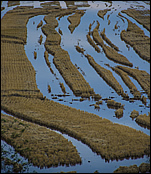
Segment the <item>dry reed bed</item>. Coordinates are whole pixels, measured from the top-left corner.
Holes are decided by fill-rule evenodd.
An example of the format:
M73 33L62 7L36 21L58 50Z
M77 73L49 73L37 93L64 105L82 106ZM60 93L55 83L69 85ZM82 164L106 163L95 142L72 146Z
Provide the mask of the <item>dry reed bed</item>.
M117 109L120 108L124 108L124 105L120 105L122 104L119 102L117 102L111 99L112 100L107 100L107 104L108 108L113 108Z
M67 18L70 23L71 23L68 28L69 28L69 29L71 32L72 34L73 32L78 25L80 24L80 20L82 16L83 16L85 12L82 10L76 10L75 14L72 15Z
M133 119L137 117L138 115L139 117L139 112L135 110L134 109L131 113L130 117Z
M74 94L78 96L82 95L82 93L86 93L89 95L95 94L93 90L90 86L85 80L83 76L81 74L72 63L70 59L70 57L67 51L63 50L60 45L61 40L61 36L56 32L55 27L59 26L58 25L58 23L55 17L59 16L60 15L59 11L57 14L57 12L53 15L48 15L44 17L44 21L45 20L47 24L42 27L42 29L43 33L47 36L45 44L45 47L48 52L54 56L53 62L68 85L74 93Z
M3 139L14 147L16 151L26 158L28 158L29 162L33 163L34 166L37 166L41 168L62 165L70 165L68 164L74 165L78 163L81 163L81 159L77 151L75 146L61 135L57 133L42 126L24 121L21 120L7 115L1 114L1 138Z
M93 46L98 53L100 52L100 48L98 47L90 36L89 32L86 36L88 41L90 44L91 45Z
M118 74L119 74L124 82L128 87L129 88L131 93L134 95L134 99L141 99L141 94L137 89L136 87L128 76L128 74L117 67L112 67L112 71L113 70Z
M149 154L150 139L148 135L144 134L144 133L123 125L115 124L110 121L106 119L103 119L96 115L65 106L49 100L47 99L43 100L35 98L31 95L32 98L27 97L23 97L22 92L20 96L9 96L7 92L7 96L1 95L1 105L3 110L12 114L20 118L56 129L65 132L74 137L81 140L84 143L90 146L92 150L97 152L104 158L108 160L111 159L116 159L127 158L131 156L140 157L145 154ZM13 85L15 85L15 82L20 85L25 84L29 84L28 88L31 89L36 86L37 87L34 76L35 71L30 63L23 50L23 44L19 44L5 43L2 42L2 51L3 63L2 67L6 67L2 71L3 80L2 87L3 90L8 89L10 90ZM46 14L49 13L49 9L36 9L27 11L20 7L16 9L18 14L22 14L20 20L22 19L26 22L24 19L24 14L27 18L44 13ZM18 37L16 30L13 36L11 31L6 32L3 30L1 34L4 36L4 31L9 38L9 34L14 38ZM16 66L16 62L15 58L18 53L18 63L23 59L26 63ZM8 59L11 63L12 66L9 67L7 61L4 60L4 58L8 53ZM14 22L13 26L15 26L16 16L11 13L7 17L11 16L15 16L15 18L11 18ZM16 70L16 67L20 68L19 67L27 65L26 69L30 68L28 71L21 68ZM31 81L26 81L23 76L32 77ZM19 50L23 51L25 55L19 56ZM7 74L12 75L12 78L7 79ZM5 15L1 22L7 19ZM20 35L22 36L20 40L24 40L24 35ZM25 81L16 80L21 78ZM27 89L25 87L24 85L23 90ZM9 49L5 48L9 45ZM20 86L18 86L18 90L20 90ZM37 96L41 92L37 92ZM12 56L12 51L15 56ZM28 10L28 7L24 8ZM8 70L8 73L4 72ZM54 44L51 48L55 46ZM57 44L56 48L59 46ZM29 76L29 72L31 73ZM70 72L68 75L70 76Z
M37 25L37 29L43 25L43 21L41 20L39 24Z
M24 49L24 45L22 44L15 43L11 42L1 42L1 47L2 51L1 58L1 94L2 96L11 95L17 95L30 97L34 97L43 98L43 96L39 89L37 87L35 77L35 71L31 63L28 59L25 53Z
M129 127L118 124L113 123L107 119L103 119L97 115L75 109L68 106L65 106L49 100L47 99L43 100L32 98L18 97L12 96L10 97L2 97L1 102L1 106L4 111L9 113L17 117L45 126L64 132L73 137L80 140L84 143L88 145L91 149L99 154L107 160L121 159L125 158L134 157L140 157L145 154L149 154L150 142L150 137L142 132Z
M111 11L111 9L107 9L103 10L99 10L97 14L98 16L104 20L104 18L105 14L109 11Z
M120 54L112 48L104 44L103 40L100 36L98 32L98 29L100 24L98 23L96 27L94 29L92 33L93 38L96 43L100 45L103 49L103 50L107 57L108 58L113 61L118 63L132 67L133 65L132 63L128 61L128 59L124 56Z
M40 44L41 45L43 37L41 34L38 41Z
M90 64L103 79L103 80L117 92L117 94L122 96L123 98L128 99L129 97L126 93L125 94L121 85L120 85L113 75L111 71L106 69L102 67L98 64L95 61L88 53L87 55L84 56L87 57L88 60Z
M116 67L118 68L125 72L130 76L134 78L136 81L137 79L137 81L147 94L150 99L150 76L147 72L143 70L133 69L128 67L118 66Z
M132 9L126 9L128 10L123 10L120 12L125 13L129 16L133 18L139 23L143 25L149 32L150 30L150 10L142 10L144 11L140 10Z
M124 30L123 29L120 35L121 39L125 41L128 44L133 47L133 48L140 57L145 60L149 62L150 62L150 38L147 36L145 36L144 31L139 28L136 24L131 22L131 21L127 19L128 21L128 27L126 31Z
M136 117L136 121L135 119L136 123L138 123L140 125L142 125L148 128L149 130L150 128L150 114L149 112L148 117L146 114L142 114Z
M119 51L119 48L110 41L106 36L105 31L105 27L104 30L100 33L103 39L113 48L117 51Z
M45 51L44 53L44 57L47 65L50 69L50 63L48 58L49 56L47 51Z
M130 165L129 167L127 166L121 166L114 171L113 173L148 173L149 172L150 174L150 164L148 163L141 163L137 168L137 165L133 164L135 165Z

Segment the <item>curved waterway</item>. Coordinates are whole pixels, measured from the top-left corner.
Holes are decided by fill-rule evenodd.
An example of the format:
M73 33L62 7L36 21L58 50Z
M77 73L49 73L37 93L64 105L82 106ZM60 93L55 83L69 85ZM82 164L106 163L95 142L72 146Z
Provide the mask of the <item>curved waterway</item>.
M36 16L28 20L27 27L27 43L24 48L28 58L31 62L36 72L36 79L37 85L40 90L48 99L82 110L99 115L100 117L108 119L115 123L123 124L138 130L142 131L148 135L150 135L150 131L146 128L139 126L135 121L130 118L130 114L134 109L143 114L150 112L150 101L148 98L146 107L140 100L134 100L134 102L125 101L102 79L88 62L86 58L82 54L77 52L74 45L78 45L86 50L85 53L90 54L99 65L111 71L122 87L124 91L126 91L129 97L133 97L128 88L120 77L105 64L108 64L113 67L119 64L112 61L107 58L101 48L101 52L97 53L93 47L88 42L86 37L89 28L89 24L95 21L92 28L96 27L96 21L98 20L100 24L99 30L102 31L105 27L105 34L115 45L119 47L120 52L119 53L123 55L131 62L141 70L144 70L150 74L150 64L139 57L132 47L128 50L125 42L121 40L120 33L123 29L127 29L128 24L126 19L124 19L124 23L118 15L118 13L125 9L135 7L138 5L143 5L146 9L150 9L150 6L143 2L138 1L125 2L113 1L111 8L104 17L104 20L97 15L97 12L102 9L106 8L105 2L97 1L93 2L88 2L91 7L79 7L79 9L86 9L85 13L82 17L79 26L75 28L74 32L72 34L68 28L69 24L67 17L73 14L65 16L58 20L58 27L56 27L56 32L60 28L64 34L61 37L61 47L69 53L72 63L77 66L79 71L94 90L94 91L102 96L102 99L108 98L113 98L115 101L120 102L125 105L123 117L119 119L115 117L114 109L108 108L105 99L103 103L98 111L91 105L96 103L91 98L81 102L79 101L80 97L76 97L66 83L53 63L53 56L49 54L49 60L52 68L55 74L52 74L45 61L44 54L45 49L44 44L46 37L42 32L41 28L37 28L38 23L42 20L45 25L44 15ZM47 173L65 171L63 172L72 171L76 171L82 173L91 173L97 170L100 173L110 173L117 169L120 166L127 166L135 164L138 166L143 162L147 162L149 158L147 156L137 159L127 159L116 161L117 160L107 162L91 150L88 146L73 138L65 134L61 134L66 138L73 143L76 147L82 159L82 164L68 167L62 166L41 169L37 167L31 166L29 167L29 171L35 170L36 172ZM150 33L145 28L132 18L125 14L121 13L124 16L129 19L142 29L147 36L150 37ZM130 77L130 78L140 92L146 97L147 97L142 88L137 81ZM30 2L20 1L22 5L33 5L35 8L40 6L40 2ZM66 89L68 96L62 97L63 91L62 93L59 83L63 83ZM0 14L4 15L8 11L15 7L7 7L6 1L1 4L5 7L5 11ZM12 147L3 141L0 142L5 145L5 149ZM107 15L110 14L111 25L108 25ZM67 8L65 2L61 1L60 4L63 8ZM114 30L114 26L118 20L119 29ZM38 41L41 34L43 38L41 45ZM37 60L34 59L34 51L37 51ZM48 83L51 87L51 93L48 93ZM56 131L57 133L61 132Z

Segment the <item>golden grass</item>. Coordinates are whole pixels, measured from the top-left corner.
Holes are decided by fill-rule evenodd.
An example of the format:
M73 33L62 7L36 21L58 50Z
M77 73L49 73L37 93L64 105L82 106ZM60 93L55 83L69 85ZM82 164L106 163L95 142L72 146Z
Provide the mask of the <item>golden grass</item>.
M13 41L1 42L1 68L1 108L5 111L10 113L15 116L31 122L59 130L66 133L88 145L91 149L99 154L107 160L121 159L131 157L140 157L145 154L150 154L149 150L150 148L150 137L142 132L129 127L114 123L106 119L103 119L97 115L78 110L67 106L62 105L44 98L40 91L38 90L35 79L35 72L25 53L23 44L26 39L26 23L31 16L49 13L49 8L45 9L41 8L31 9L31 7L19 7L5 14L1 22L2 26L1 37L5 38L8 37L13 39ZM68 85L76 92L81 94L86 93L94 94L93 90L85 80L81 81L83 77L80 77L79 73L75 66L71 62L67 52L61 49L57 37L56 42L50 42L53 45L49 45L49 39L51 40L51 35L54 31L57 24L55 17L67 14L72 11L68 11L57 9L50 13L52 14L45 17L45 19L48 23L46 32L47 32L48 41L45 46L53 52L56 66L60 66L59 70L63 75L66 80ZM33 163L38 164L39 160L36 159L43 159L43 156L38 156L38 158L34 159ZM45 160L40 161L42 166L48 164ZM36 147L36 153L39 154L38 148L40 149L44 146ZM65 154L65 160L62 156L61 164L67 159ZM19 139L16 134L11 135ZM68 163L72 163L72 159L67 162ZM83 88L79 87L82 83ZM43 136L38 135L41 139ZM100 96L96 94L98 99ZM40 131L41 135L44 131ZM73 158L74 155L70 152ZM57 165L50 160L54 165ZM99 25L98 23L96 30L99 26ZM75 68L75 72L72 70ZM74 85L78 85L75 88Z
M118 29L117 22L114 27L114 29Z
M105 32L105 27L103 31L103 32L100 33L103 39L113 48L117 51L119 51L119 48L115 45L106 37Z
M48 87L48 92L51 93L51 88L49 84Z
M113 61L118 63L132 67L133 65L126 57L120 54L112 48L104 44L103 40L100 36L98 32L99 24L99 22L96 27L94 29L92 33L93 38L96 43L100 45L103 49L103 50L107 57L108 58ZM105 40L109 42L107 43L110 43L116 50L117 48L114 44L114 47L113 45L109 39L103 34L104 32L102 34Z
M50 69L50 63L48 58L49 56L47 51L45 51L44 53L44 57L47 65Z
M77 45L75 46L77 51L80 53L84 54L84 51L86 51L82 48L81 48Z
M107 100L107 104L108 108L116 108L116 109L120 108L124 108L124 105L121 105L121 103L115 101L111 99L112 100Z
M149 62L150 62L150 38L144 34L143 30L140 29L136 24L131 22L131 21L127 19L128 21L128 27L126 31L124 30L123 29L120 35L121 39L125 41L128 44L133 47L133 48L140 57L145 60Z
M139 124L143 125L150 129L150 114L149 112L148 116L145 114L142 115L142 114L137 117L135 121Z
M40 44L41 45L43 37L42 36L41 34L38 41Z
M67 18L70 23L71 23L68 28L69 28L69 29L71 32L72 34L73 32L78 25L80 24L80 20L82 16L83 16L85 12L82 10L76 10L75 14L72 15Z
M12 42L1 42L1 48L3 51L1 55L1 67L2 65L1 72L1 94L2 96L11 95L18 95L23 96L34 97L43 98L43 96L39 89L37 87L35 76L36 74L34 69L31 63L28 59L25 53L24 48L24 46L25 45ZM9 53L8 51L9 49Z
M137 80L137 81L140 85L145 91L148 95L149 99L150 97L150 73L149 75L146 71L142 70L134 69L126 67L120 66L118 66L116 67L122 70L127 73L127 74L131 76L136 80Z
M118 119L119 118L123 117L123 109L120 108L115 111L115 115Z
M92 45L98 53L100 52L100 48L97 46L93 40L93 38L92 40L89 33L85 36L87 36L87 39L91 46Z
M111 22L109 21L111 20L108 20L108 24L109 26Z
M129 98L127 94L125 93L124 92L122 87L115 78L110 70L108 70L102 67L94 61L93 57L91 57L91 56L87 54L87 55L84 56L87 57L88 60L90 64L103 79L105 82L106 80L106 83L112 87L118 94L119 95L123 96L125 99Z
M66 92L66 90L63 83L59 83L63 93L65 94Z
M140 99L141 101L141 94L137 89L135 85L133 83L129 77L127 73L117 67L112 67L112 68L116 73L120 75L120 76L124 82L129 88L131 93L134 95L134 99ZM145 102L145 98L143 97L142 101Z
M98 16L104 20L104 17L107 12L111 10L112 9L106 9L104 10L99 10L97 14Z
M34 59L38 58L37 57L37 52L34 51Z
M1 97L1 107L4 111L23 119L45 126L64 132L88 145L91 149L99 154L107 160L121 159L129 157L140 157L145 154L149 154L148 150L150 147L150 136L149 136L142 132L126 126L114 123L106 119L103 119L97 115L75 109L68 106L62 105L53 101L47 99L43 100L33 98L19 97L12 96L10 97Z
M72 63L70 60L70 57L67 51L63 50L60 45L61 39L60 35L56 32L55 27L58 26L58 23L54 15L48 15L43 19L45 20L47 24L45 24L42 28L43 33L47 36L45 44L45 47L48 52L54 56L53 62L65 81L77 97L82 95L82 93L87 93L91 95L95 93L94 92L92 88L90 86L85 80L83 76L81 74ZM67 11L67 13L71 12L72 11ZM55 15L60 15L59 14L59 13ZM81 14L81 12L78 13Z
M133 164L135 165L128 166L130 167L125 166L121 166L112 173L139 173L139 167L138 169L137 165Z
M144 26L148 31L150 31L150 10L140 10L132 9L128 9L126 10L122 10L123 13L125 13L136 20L138 22ZM145 15L145 14L149 14L149 15Z
M29 162L33 163L34 166L37 166L41 168L62 165L66 164L67 165L71 164L74 165L78 163L81 163L81 159L77 151L75 146L61 135L57 133L42 126L24 121L21 120L7 115L1 114L2 123L1 126L1 132L2 130L1 138L5 140L6 142L14 147L16 151L26 158L28 158Z
M150 164L148 163L142 163L138 166L138 168L136 164L128 166L121 166L112 173L146 173L150 172Z
M130 117L133 119L139 116L139 112L135 110L134 109L131 113Z
M41 27L43 25L43 21L41 20L39 24L38 23L37 28Z
M62 30L59 28L58 32L62 35L63 35Z

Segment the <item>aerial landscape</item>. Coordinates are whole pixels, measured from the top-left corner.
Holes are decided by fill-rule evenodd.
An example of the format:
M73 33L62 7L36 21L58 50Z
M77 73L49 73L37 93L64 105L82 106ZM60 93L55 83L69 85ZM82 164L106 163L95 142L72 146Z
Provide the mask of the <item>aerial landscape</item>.
M150 173L150 1L1 1L1 173L86 173Z

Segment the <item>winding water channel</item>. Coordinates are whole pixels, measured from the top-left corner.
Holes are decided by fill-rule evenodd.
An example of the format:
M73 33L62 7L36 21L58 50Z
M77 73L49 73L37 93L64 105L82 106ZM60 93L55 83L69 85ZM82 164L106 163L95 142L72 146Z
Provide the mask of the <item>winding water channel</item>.
M140 70L144 70L150 74L150 63L140 58L136 52L134 51L132 47L128 50L124 41L121 40L120 36L120 32L128 26L127 20L122 21L118 14L121 10L126 9L132 6L143 5L146 9L150 9L149 5L142 1L130 1L132 2L124 1L113 1L111 11L107 12L103 20L97 15L97 11L105 8L105 3L100 1L88 2L91 7L79 7L79 9L86 9L84 16L81 19L80 25L76 27L72 35L68 27L70 23L66 18L71 15L64 16L58 21L59 26L55 28L58 33L59 27L63 33L61 36L61 47L69 53L72 63L77 66L79 71L94 90L94 91L102 96L102 99L108 98L112 98L116 101L124 104L124 113L123 117L119 119L115 117L114 109L108 108L105 99L99 110L89 105L95 104L95 102L92 98L79 102L80 97L76 97L68 86L59 72L53 63L53 56L49 54L49 60L52 68L55 74L52 74L45 61L44 54L45 49L44 45L46 37L42 32L41 28L37 28L38 23L42 20L45 25L44 15L36 16L28 20L27 27L27 43L24 48L27 56L36 71L36 79L37 85L40 90L48 99L82 110L99 115L100 117L108 119L113 122L125 125L141 131L150 136L150 130L140 126L133 120L129 117L134 108L140 113L144 114L150 112L150 101L148 98L146 107L139 99L132 102L124 100L102 79L88 62L86 58L82 54L77 52L74 45L78 45L86 50L85 52L93 57L98 64L105 68L110 70L121 85L124 91L126 91L129 96L133 98L133 97L128 88L120 77L110 68L105 64L108 64L113 67L119 64L112 61L107 58L101 48L101 52L97 53L94 49L88 42L86 37L89 28L89 24L95 21L92 28L96 27L96 21L98 20L100 24L99 30L101 31L105 28L106 35L115 45L119 47L120 53L126 57L134 66L139 67ZM116 161L117 160L107 162L91 150L88 146L77 140L65 134L61 134L67 139L72 142L77 149L82 159L82 164L68 167L62 166L41 169L37 167L31 166L29 167L29 171L34 171L42 173L65 171L63 172L72 171L76 171L82 173L90 173L97 170L100 173L111 173L120 166L127 166L135 164L138 166L143 162L149 161L149 157L145 156L143 158L135 159L127 159ZM150 37L150 33L141 25L132 18L125 14L121 14L133 22L143 30L146 36ZM22 1L19 5L34 5L35 8L40 6L40 1L34 2L36 1L28 2ZM147 96L142 88L137 81L130 77L130 78L137 88L146 98ZM64 84L68 95L64 97L60 95L64 94L63 93L59 85L60 82ZM5 6L5 10L1 12L2 16L11 9L15 7L7 7L6 0L1 6ZM5 142L1 140L1 143L5 149L13 148ZM42 44L37 43L41 34L43 37ZM108 25L107 15L110 14L111 25ZM60 1L61 8L66 8L64 1ZM119 29L114 30L114 26L118 20ZM47 88L48 84L51 86L51 93L49 93ZM37 60L34 59L34 51L37 51ZM59 133L61 132L57 131L55 132Z

